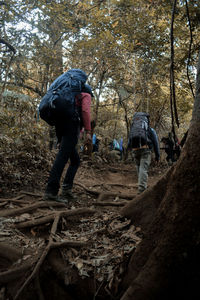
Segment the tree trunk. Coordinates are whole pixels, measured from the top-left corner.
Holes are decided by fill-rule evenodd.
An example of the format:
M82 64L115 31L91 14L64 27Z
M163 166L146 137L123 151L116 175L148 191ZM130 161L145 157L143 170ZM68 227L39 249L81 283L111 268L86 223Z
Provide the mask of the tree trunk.
M144 228L144 236L141 243L132 256L129 263L127 272L122 285L124 293L120 300L134 300L200 299L199 283L200 275L199 267L200 257L200 224L199 220L200 210L200 181L200 152L199 150L200 140L200 54L197 72L196 95L192 119L187 140L180 157L176 164L156 185L134 200L126 207L121 212L123 216L130 217Z

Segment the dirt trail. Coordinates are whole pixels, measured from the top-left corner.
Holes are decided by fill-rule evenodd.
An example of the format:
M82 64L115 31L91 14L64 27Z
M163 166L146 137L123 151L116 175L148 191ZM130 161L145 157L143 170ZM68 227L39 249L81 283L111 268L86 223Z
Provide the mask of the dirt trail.
M104 299L111 299L118 291L121 277L125 268L128 257L135 249L142 238L141 230L128 220L121 218L119 214L120 208L137 195L137 178L134 165L121 163L109 165L108 164L94 165L86 161L79 170L75 180L74 191L77 196L77 201L66 206L59 203L44 203L41 198L42 193L19 192L15 197L0 199L0 252L1 256L0 267L0 278L1 290L8 299L30 299L30 285L37 279L39 283L32 292L49 299L56 299L53 290L58 288L53 285L50 294L47 288L46 276L57 277L58 265L63 273L58 276L58 281L65 285L65 294L58 299L65 299L68 292L74 299L78 299L81 292L80 299L94 299L100 299L103 294ZM162 173L151 168L149 180L149 185L153 184ZM45 267L48 261L49 270L46 275ZM38 280L38 273L44 279ZM72 285L79 288L72 289Z

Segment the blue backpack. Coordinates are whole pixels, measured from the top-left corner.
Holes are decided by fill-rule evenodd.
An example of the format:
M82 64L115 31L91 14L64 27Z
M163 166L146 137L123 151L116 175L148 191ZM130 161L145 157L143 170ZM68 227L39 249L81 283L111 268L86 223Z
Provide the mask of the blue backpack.
M79 118L77 109L76 111L75 99L76 95L87 89L88 92L88 87L85 83L87 79L85 72L79 69L71 69L58 77L50 86L47 92L41 100L39 107L39 111L40 117L44 120L50 125L54 126L57 120L64 119L69 119L73 120Z

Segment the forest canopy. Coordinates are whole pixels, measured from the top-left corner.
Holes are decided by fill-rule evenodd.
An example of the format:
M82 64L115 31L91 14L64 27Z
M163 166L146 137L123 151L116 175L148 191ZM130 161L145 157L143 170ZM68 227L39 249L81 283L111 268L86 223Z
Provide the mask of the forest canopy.
M197 1L175 1L176 6L170 1L136 0L68 1L21 1L9 0L0 2L0 44L1 70L0 74L1 100L5 99L4 92L11 92L30 96L27 105L30 105L29 115L34 123L38 103L54 79L62 73L71 68L79 68L84 70L87 74L95 96L92 103L93 117L97 122L97 132L101 137L110 139L123 137L126 141L132 116L135 111L145 111L150 113L152 124L160 135L169 131L175 125L175 129L180 136L188 129L194 100L193 93L195 78L195 70L199 41L199 20L200 8ZM21 102L16 105L15 96L10 101L5 100L1 117L4 121L3 127L10 125L12 107L14 115L19 105L24 106ZM170 34L173 18L173 70L176 99L177 112L173 110L170 104L170 95L172 51L172 43ZM21 114L21 123L28 115ZM46 126L43 122L34 126ZM174 123L178 117L179 127ZM12 125L18 126L17 120Z

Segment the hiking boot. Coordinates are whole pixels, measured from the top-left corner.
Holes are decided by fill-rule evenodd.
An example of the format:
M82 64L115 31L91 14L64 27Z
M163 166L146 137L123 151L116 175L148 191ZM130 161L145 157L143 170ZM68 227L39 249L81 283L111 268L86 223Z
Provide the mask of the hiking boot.
M45 193L43 199L45 201L54 201L66 204L69 202L67 200L62 198L57 195L54 195L50 193Z
M168 161L168 165L171 166L173 165L173 162L170 158Z
M62 189L62 191L60 195L61 198L69 202L71 202L77 200L77 197L72 193L71 189Z

